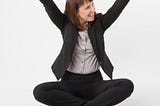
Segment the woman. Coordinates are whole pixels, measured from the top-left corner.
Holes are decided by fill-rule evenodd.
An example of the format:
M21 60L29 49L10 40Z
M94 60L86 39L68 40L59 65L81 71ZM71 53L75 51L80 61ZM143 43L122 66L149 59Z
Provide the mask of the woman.
M121 102L131 95L133 91L133 83L128 79L112 79L112 75L113 67L108 57L105 52L104 47L104 39L103 35L106 30L118 17L122 11L129 1L130 0L116 0L113 6L104 14L96 14L94 5L93 0L67 0L64 14L61 12L52 0L40 0L53 23L60 29L63 39L63 46L60 53L52 66L52 70L58 80L61 79L61 81L53 82L47 82L39 85L35 88L33 93L36 100L47 105L56 106L110 106L115 105ZM103 80L103 79L99 70L101 66L103 70L112 80Z

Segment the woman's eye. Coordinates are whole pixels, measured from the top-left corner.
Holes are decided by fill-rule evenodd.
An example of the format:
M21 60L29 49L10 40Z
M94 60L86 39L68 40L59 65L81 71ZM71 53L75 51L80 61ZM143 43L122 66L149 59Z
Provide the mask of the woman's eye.
M85 8L88 9L91 7L89 6L87 7Z

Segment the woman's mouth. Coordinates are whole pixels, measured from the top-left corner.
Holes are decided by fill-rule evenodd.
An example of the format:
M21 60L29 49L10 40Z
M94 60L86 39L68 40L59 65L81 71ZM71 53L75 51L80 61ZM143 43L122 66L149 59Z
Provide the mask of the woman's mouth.
M92 17L94 16L94 13L92 13L87 16Z

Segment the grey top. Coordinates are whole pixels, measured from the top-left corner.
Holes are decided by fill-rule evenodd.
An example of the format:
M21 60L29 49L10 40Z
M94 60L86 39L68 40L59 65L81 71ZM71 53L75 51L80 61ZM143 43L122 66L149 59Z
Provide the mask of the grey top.
M87 74L92 73L99 69L100 66L98 62L90 41L88 34L88 28L87 24L86 24L83 31L79 31L79 36L77 37L78 39L76 44L75 47L72 57L71 62L68 68L66 69L69 71L75 73L83 74Z

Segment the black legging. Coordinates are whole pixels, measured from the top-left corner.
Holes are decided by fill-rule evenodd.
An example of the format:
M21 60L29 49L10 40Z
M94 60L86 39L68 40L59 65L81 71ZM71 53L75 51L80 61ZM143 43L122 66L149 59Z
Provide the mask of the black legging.
M84 75L85 74L77 74L66 71L61 81L59 82L49 82L41 84L36 87L35 88L33 92L35 99L44 104L54 106L110 106L115 105L121 102L125 99L130 96L133 91L134 86L132 82L130 80L126 79L105 80L103 80L101 74L99 70L93 73Z

